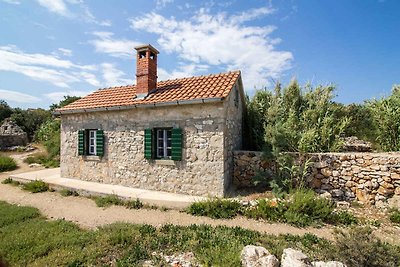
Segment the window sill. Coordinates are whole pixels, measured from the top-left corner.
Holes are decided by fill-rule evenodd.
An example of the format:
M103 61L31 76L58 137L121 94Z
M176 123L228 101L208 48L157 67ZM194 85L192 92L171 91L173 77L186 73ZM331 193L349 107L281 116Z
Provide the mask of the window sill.
M173 160L167 159L156 159L155 162L156 165L172 166L175 166L175 162Z
M101 159L101 157L100 156L90 155L86 155L88 156L83 156L83 159L87 161L100 161Z

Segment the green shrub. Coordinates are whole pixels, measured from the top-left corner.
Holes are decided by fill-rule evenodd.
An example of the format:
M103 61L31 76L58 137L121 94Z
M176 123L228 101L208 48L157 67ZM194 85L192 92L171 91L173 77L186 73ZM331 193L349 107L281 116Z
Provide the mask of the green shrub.
M358 224L358 219L351 213L347 211L338 211L340 212L332 213L332 215L330 219L329 219L331 223L335 224L348 225Z
M32 218L36 218L40 216L39 212L36 208L30 207L22 207L15 205L9 204L3 201L0 201L0 227L4 227L4 226L20 222L25 221Z
M367 227L363 228L354 228L347 231L338 231L336 234L336 253L335 257L340 261L350 266L359 267L367 267L400 266L400 247L391 245L385 242L383 242L373 234L371 229Z
M24 160L25 163L30 164L35 163L40 164L46 168L55 168L60 166L60 164L59 160L52 157L53 156L48 156L44 154L35 154L37 155L30 156L25 159Z
M27 183L23 185L23 189L30 192L34 193L45 192L49 190L49 188L48 184L40 180L36 180Z
M109 195L102 197L103 196L94 197L95 202L98 207L108 207L112 205L122 205L123 203L123 201L116 195Z
M66 189L62 189L61 191L60 189L60 194L65 197L70 196L79 196L79 194L75 191Z
M241 212L241 206L240 202L223 199L216 198L214 199L192 203L188 208L187 211L190 214L198 216L207 216L216 219L226 218L226 219L234 217Z
M2 181L2 184L11 184L13 181L13 179L9 177L5 179Z
M394 223L399 223L400 225L400 211L396 209L394 209L390 211L390 215L389 217L390 221Z
M9 171L15 170L17 167L17 165L14 159L8 156L1 156L0 154L0 172Z
M124 203L127 208L132 209L139 209L143 207L143 203L138 199L135 200L127 201Z
M246 217L257 219L263 219L271 221L284 221L282 216L286 208L284 203L282 202L275 202L268 200L264 199L260 199L262 200L259 200L257 206L246 209L244 213Z

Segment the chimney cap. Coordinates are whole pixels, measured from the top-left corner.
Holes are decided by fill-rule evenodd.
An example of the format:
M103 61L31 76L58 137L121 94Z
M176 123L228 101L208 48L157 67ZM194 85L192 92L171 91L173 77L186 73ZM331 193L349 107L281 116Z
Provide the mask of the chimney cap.
M145 51L149 49L150 50L154 53L157 54L159 54L159 51L151 45L149 44L143 44L145 45L141 45L134 47L138 52Z

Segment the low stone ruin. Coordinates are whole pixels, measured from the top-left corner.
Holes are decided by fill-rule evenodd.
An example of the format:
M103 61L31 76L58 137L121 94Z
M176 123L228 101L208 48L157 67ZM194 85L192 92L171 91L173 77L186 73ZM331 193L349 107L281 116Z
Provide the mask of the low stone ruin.
M370 142L358 139L358 137L354 136L350 136L352 137L348 137L344 138L343 151L346 152L371 152L372 150L372 145Z
M19 126L10 119L5 119L3 123L0 127L0 150L6 150L10 148L10 147L21 146L25 146L28 142L28 138L27 133L22 130Z

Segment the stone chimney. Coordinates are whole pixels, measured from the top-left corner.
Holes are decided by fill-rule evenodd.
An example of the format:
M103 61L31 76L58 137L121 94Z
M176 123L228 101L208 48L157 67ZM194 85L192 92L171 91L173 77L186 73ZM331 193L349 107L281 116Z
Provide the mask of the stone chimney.
M137 65L136 74L136 92L137 98L145 98L150 92L156 88L157 80L157 55L159 51L149 44L145 45L134 47L137 51L137 60L136 67Z

